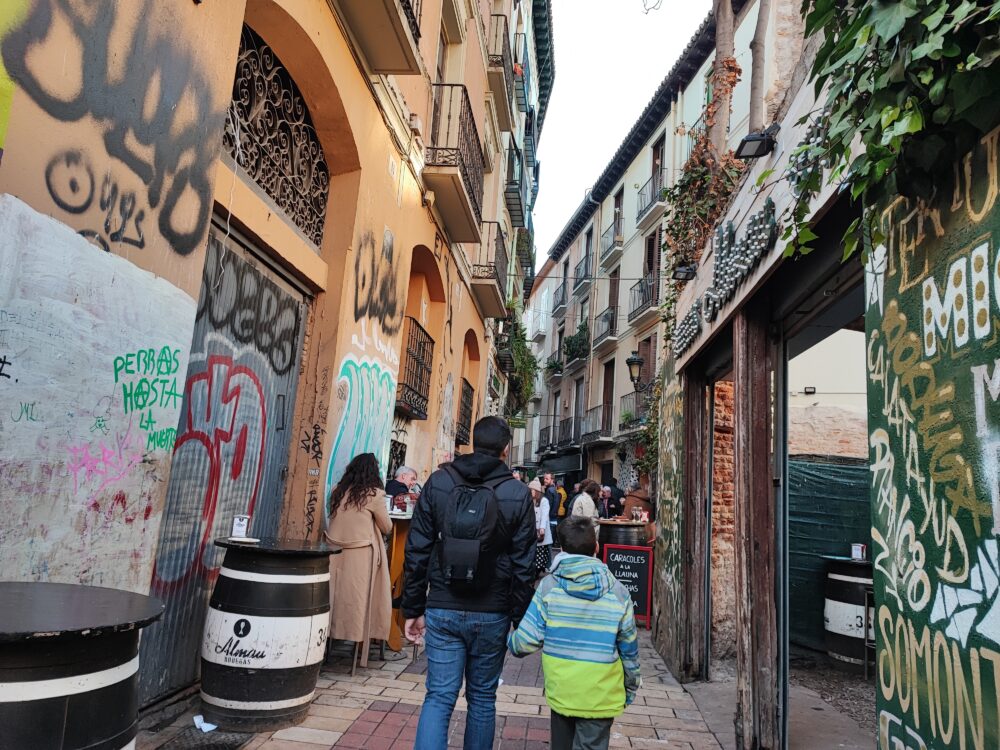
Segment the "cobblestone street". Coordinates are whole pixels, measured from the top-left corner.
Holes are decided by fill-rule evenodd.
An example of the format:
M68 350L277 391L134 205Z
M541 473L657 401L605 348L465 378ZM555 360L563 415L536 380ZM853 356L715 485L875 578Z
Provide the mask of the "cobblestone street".
M367 750L400 750L411 747L424 691L425 658L411 661L412 650L407 651L408 658L393 662L370 662L369 667L351 676L348 662L325 667L307 719L299 726L256 736L244 746L244 750L327 750L331 748L363 748ZM643 666L643 685L636 701L614 724L610 747L640 750L715 750L720 747L689 694L671 676L651 644L648 631L640 631L640 656ZM549 711L543 695L540 654L523 659L508 656L497 696L496 750L543 750L549 747ZM139 736L138 750L169 750L178 732L191 726L193 712L188 712L168 729ZM449 747L461 748L465 722L464 700L461 696L449 732Z

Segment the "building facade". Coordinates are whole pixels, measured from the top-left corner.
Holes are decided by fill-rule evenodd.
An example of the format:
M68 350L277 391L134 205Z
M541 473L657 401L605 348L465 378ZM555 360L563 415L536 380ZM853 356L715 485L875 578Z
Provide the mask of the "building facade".
M504 321L533 264L529 211L538 187L537 145L554 79L550 5L544 0L385 0L235 0L223 3L98 2L83 6L62 0L7 3L0 15L0 104L3 282L0 286L0 380L7 386L0 424L0 561L8 579L86 583L154 593L167 603L166 616L143 637L142 700L147 704L196 680L203 611L221 560L211 540L228 532L234 515L248 513L254 535L318 539L325 525L325 499L353 455L373 451L386 473L405 461L423 477L469 445L471 424L505 393Z

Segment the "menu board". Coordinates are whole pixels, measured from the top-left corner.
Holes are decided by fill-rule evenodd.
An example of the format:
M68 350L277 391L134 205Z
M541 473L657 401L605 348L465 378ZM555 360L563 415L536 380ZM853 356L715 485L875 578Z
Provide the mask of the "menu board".
M653 560L653 548L647 547L616 545L603 545L603 558L610 571L625 587L631 595L634 605L635 619L643 621L648 630L651 626L651 591Z

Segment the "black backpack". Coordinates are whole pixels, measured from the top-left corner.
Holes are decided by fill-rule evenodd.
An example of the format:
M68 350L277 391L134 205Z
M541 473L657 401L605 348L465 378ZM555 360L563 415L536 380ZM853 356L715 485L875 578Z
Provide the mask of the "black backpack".
M501 547L508 539L496 494L496 488L513 477L506 477L479 485L472 485L449 465L445 469L454 481L444 513L444 519L439 536L439 554L443 580L457 593L471 595L487 590L492 580L497 558L502 551Z

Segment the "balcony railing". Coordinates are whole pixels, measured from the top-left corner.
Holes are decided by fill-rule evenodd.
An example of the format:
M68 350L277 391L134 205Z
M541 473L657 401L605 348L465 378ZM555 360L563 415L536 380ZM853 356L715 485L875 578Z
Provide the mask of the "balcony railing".
M527 35L523 33L518 33L515 38L515 54L514 63L515 85L515 96L519 110L523 113L527 111L531 88L530 61Z
M654 205L662 199L662 193L666 185L666 169L657 169L642 187L638 190L637 222L641 220L650 209Z
M563 369L563 362L561 356L561 352L555 351L547 358L545 371L547 376L550 378L561 377Z
M525 227L528 208L528 191L527 176L525 172L522 154L512 140L508 149L507 170L505 189L505 200L513 227Z
M538 140L536 108L530 106L525 120L524 139L524 145L526 164L530 169L534 169L537 163L536 159Z
M593 344L594 348L608 338L617 336L617 330L618 326L617 322L618 310L618 306L611 306L597 315L595 319Z
M597 441L603 438L610 438L613 432L612 419L612 404L603 404L588 410L584 416L584 423L582 429L581 442L585 444Z
M482 238L472 271L473 278L495 280L499 287L502 295L506 295L506 287L509 268L508 245L508 239L500 224L496 222L482 222Z
M515 467L521 465L522 446L518 444L513 444L510 453L510 466Z
M574 292L578 290L584 285L590 281L591 267L591 258L589 253L584 255L582 259L576 264L574 271L574 282L573 286Z
M644 312L658 303L659 289L659 274L649 274L631 287L630 292L629 321L631 322Z
M601 259L606 258L616 248L621 246L623 241L623 223L622 219L619 215L615 220L603 233L601 239Z
M500 14L493 14L491 18L488 54L489 67L502 68L505 81L507 107L513 107L514 75L513 60L510 42L509 26L507 16Z
M543 452L548 446L552 444L551 435L551 427L547 426L540 429L539 433L538 448L539 453Z
M635 429L645 424L648 416L648 396L644 393L634 392L621 397L619 416L619 431L626 431Z
M564 281L557 286L553 295L553 304L552 308L553 314L558 314L560 310L565 311L566 303L566 282Z
M415 42L419 42L421 37L420 30L420 24L422 8L422 0L400 0L402 7Z
M397 388L396 410L405 416L416 420L427 419L433 355L434 341L414 318L406 318L405 348L404 355L400 368L400 378Z
M476 221L480 222L482 217L483 177L484 168L481 144L466 87L458 84L433 84L433 104L431 130L426 162L427 166L458 167L472 203Z
M581 427L580 420L575 417L570 417L560 421L558 444L561 447L575 444L579 444L581 435L580 430Z
M471 384L464 377L462 379L458 420L456 426L456 446L463 446L468 445L470 440L474 398L474 390Z

